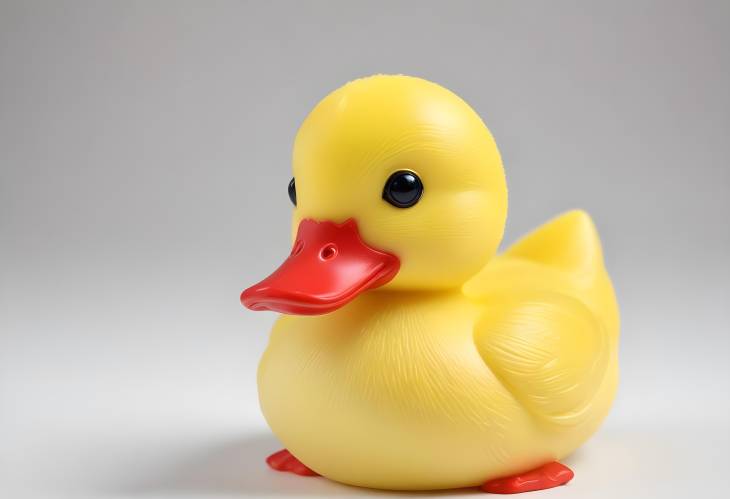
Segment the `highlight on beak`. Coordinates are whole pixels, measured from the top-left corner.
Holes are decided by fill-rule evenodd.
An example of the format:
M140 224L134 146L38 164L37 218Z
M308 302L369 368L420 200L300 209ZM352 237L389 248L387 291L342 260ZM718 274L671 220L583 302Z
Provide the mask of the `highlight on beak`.
M312 219L305 219L300 222L290 256L269 277L243 291L240 302L251 310L269 310L287 314L314 315L329 313L345 305L365 291L382 286L394 278L401 266L397 256L370 246L362 240L355 219L349 219L340 224L329 221L316 221Z

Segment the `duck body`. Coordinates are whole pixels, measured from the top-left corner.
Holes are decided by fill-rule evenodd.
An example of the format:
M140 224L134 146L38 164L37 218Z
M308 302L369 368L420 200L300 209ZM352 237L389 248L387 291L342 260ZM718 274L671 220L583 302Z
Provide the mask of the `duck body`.
M610 282L602 268L583 270L561 268L525 258L508 255L497 258L461 290L410 293L386 291L371 291L335 312L319 316L282 316L277 322L259 369L260 403L268 423L287 449L319 474L351 485L387 489L445 489L480 485L493 478L508 476L567 456L595 431L611 406L617 379L615 304ZM576 388L590 393L553 394L553 400L562 397L578 399L564 403L565 409L555 413L531 403L520 385L509 384L500 374L514 367L490 356L487 341L483 336L500 335L502 343L511 343L503 324L525 307L530 328L554 328L555 323L543 323L539 310L551 306L570 316L572 307L579 308L575 322L596 326L596 331L553 331L553 336L565 336L563 342L572 342L575 334L595 335L595 345L585 352L605 359L587 387ZM573 376L563 370L523 365L531 381L565 372L565 382L552 388L558 392L591 370L577 366ZM593 230L587 215L579 212L566 215L575 230ZM573 344L558 344L548 357L572 348ZM545 397L550 388L538 390ZM568 318L566 327L575 326Z
M274 274L243 292L241 302L250 309L281 311L258 371L259 400L267 422L286 448L267 460L274 469L306 475L321 475L346 484L392 490L427 490L479 486L490 492L520 492L561 485L572 478L572 472L558 463L594 433L610 409L617 383L618 311L597 232L587 213L577 210L558 216L496 256L506 218L507 194L501 159L490 134L475 112L451 92L425 80L400 76L377 76L350 83L326 97L304 122L294 145L294 176L288 190L294 204L291 254Z

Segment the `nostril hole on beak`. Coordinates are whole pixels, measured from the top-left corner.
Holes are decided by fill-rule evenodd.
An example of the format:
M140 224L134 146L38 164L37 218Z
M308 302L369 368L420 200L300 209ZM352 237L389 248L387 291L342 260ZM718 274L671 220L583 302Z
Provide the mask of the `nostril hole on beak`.
M338 251L335 245L330 243L326 245L321 249L320 254L320 258L323 260L329 260L336 257Z
M291 256L295 256L299 254L303 250L304 244L303 240L298 240L293 247L291 252Z

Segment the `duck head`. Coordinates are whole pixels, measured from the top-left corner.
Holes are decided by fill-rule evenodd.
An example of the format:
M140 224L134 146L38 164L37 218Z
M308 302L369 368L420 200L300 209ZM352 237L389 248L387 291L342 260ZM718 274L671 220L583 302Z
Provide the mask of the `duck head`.
M369 290L431 290L457 288L483 267L495 253L503 235L507 206L507 191L501 159L492 135L476 113L459 97L439 85L414 77L377 75L351 82L328 95L313 109L300 128L293 149L293 176L288 191L294 206L292 221L293 248L290 255L272 275L242 292L241 301L247 308L309 315L329 313Z

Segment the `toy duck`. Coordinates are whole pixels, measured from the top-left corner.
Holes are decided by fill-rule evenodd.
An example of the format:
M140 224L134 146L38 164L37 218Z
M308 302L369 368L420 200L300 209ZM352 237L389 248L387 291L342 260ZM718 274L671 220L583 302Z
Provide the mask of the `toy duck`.
M241 302L250 309L281 312L258 370L260 404L266 420L286 449L267 458L272 469L305 475L320 475L345 484L391 490L430 490L478 486L490 493L512 493L548 488L568 482L574 473L560 462L595 432L609 410L617 384L618 310L596 229L586 212L572 211L553 219L497 256L507 214L507 189L500 155L490 132L472 108L452 92L436 84L414 77L378 75L350 82L324 98L307 117L296 136L289 196L294 205L292 221L293 250L272 275L241 293Z

